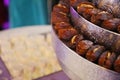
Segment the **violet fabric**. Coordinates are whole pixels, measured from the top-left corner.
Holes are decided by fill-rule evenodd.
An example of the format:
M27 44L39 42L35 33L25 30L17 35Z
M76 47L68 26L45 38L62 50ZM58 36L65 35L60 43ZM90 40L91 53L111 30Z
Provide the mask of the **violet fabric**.
M7 6L9 5L9 0L4 0L4 5Z
M54 73L47 76L41 77L43 78L35 79L36 80L70 80L66 74L62 71L61 71Z
M11 76L8 70L3 62L1 58L0 59L0 73L1 71L0 76L0 80L12 80L11 77Z

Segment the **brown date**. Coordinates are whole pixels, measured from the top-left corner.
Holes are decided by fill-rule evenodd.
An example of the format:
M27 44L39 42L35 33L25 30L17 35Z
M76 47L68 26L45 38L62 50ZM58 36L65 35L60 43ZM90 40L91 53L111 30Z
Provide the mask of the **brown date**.
M79 3L83 2L87 2L89 0L70 0L70 5L75 8L76 8Z
M69 19L67 15L65 13L59 12L52 12L52 16L51 20L52 24L55 24L61 22L65 22L69 23Z
M113 15L105 11L102 11L96 14L97 15L92 15L91 20L91 22L97 25L101 26L102 22L106 20L114 18L113 17Z
M78 35L73 36L71 40L71 43L76 45L78 42L84 39L83 35L79 34L76 34Z
M56 23L54 26L55 31L58 32L59 29L69 28L73 26L69 23L65 22L58 22L60 23Z
M78 4L77 8L77 12L82 15L85 11L87 9L94 9L96 7L90 2L82 2Z
M85 56L88 50L93 44L94 43L88 40L82 40L81 42L80 40L76 46L76 51L79 55L84 56Z
M97 45L95 45L91 47L88 51L86 55L86 57L89 61L96 62L99 58L101 54L105 51L105 47L103 46Z
M75 29L71 27L72 28L59 29L58 31L58 35L60 39L67 41L71 40L72 37L77 34L77 33L76 29Z
M62 12L68 14L69 12L69 8L68 8L65 6L61 4L58 4L54 6L53 9L54 12Z
M83 35L79 34L75 35L70 39L72 40L65 42L64 42L67 46L75 50L76 46L78 43L80 41L84 39Z
M114 67L115 71L119 72L120 74L120 54L115 61L114 63Z
M100 13L100 10L95 8L91 9L87 8L89 9L85 9L85 10L82 14L85 19L90 20L92 15L96 15L99 11Z
M116 54L114 52L106 51L104 52L103 52L99 59L98 64L106 68L111 69L113 66L114 62L116 58Z
M103 21L102 26L103 28L113 31L117 31L117 28L120 23L120 19L118 18L114 18L112 19L111 19Z

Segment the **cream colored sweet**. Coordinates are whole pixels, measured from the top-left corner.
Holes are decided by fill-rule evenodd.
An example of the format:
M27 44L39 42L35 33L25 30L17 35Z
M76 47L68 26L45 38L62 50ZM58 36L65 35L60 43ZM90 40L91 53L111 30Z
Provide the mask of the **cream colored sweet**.
M49 33L47 33L45 38L45 35L21 35L9 38L9 39L0 40L0 55L5 64L10 72L13 78L13 80L30 80L38 78L42 76L47 75L54 72L61 70L61 68L58 63L55 55L54 52L51 42L51 34Z

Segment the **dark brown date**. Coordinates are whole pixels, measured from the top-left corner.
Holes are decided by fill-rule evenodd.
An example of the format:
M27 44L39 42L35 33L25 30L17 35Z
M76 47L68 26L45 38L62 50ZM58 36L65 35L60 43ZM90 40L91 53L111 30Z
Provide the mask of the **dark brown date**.
M78 35L73 36L71 40L71 43L76 45L78 42L84 39L83 35L79 34L76 34Z
M59 4L61 4L67 7L68 9L70 6L70 0L58 0L59 2Z
M100 56L105 50L105 47L103 46L97 45L95 45L91 47L88 51L86 55L86 57L89 61L94 62L96 62Z
M82 15L86 10L87 9L94 9L96 7L90 2L82 2L78 4L77 8L77 12Z
M79 34L75 35L72 37L70 41L66 42L64 42L68 47L75 50L76 46L78 43L80 41L84 39L83 35Z
M73 36L71 40L69 41L63 41L68 47L74 50L76 50L76 46L78 42L84 39L82 35L80 34Z
M61 23L56 23L54 26L55 31L58 32L59 29L69 28L73 26L69 23L63 22L59 22Z
M76 51L79 55L84 56L85 56L88 50L93 44L94 43L88 40L82 40L81 42L80 40L76 46Z
M120 74L120 54L115 61L114 66L115 71L119 72Z
M96 5L99 9L107 11L111 13L116 17L119 17L120 19L120 1L118 0L92 0L95 5L96 3Z
M79 3L83 2L87 2L89 0L70 0L70 5L75 8L76 8Z
M111 69L113 66L114 62L116 58L116 56L114 52L106 51L103 53L102 54L99 59L98 64L106 68Z
M62 12L68 14L69 12L69 8L68 8L65 6L61 4L58 4L54 6L53 9L54 12Z
M67 41L71 40L72 37L77 34L77 33L76 29L75 29L71 27L72 28L60 29L58 31L58 35L60 39Z
M97 15L92 15L91 20L91 22L97 25L101 26L102 22L106 20L114 18L113 17L113 15L105 11L102 11L96 14Z
M114 18L112 19L111 19L103 21L102 26L103 28L113 31L117 31L117 28L120 23L120 19L118 18Z
M60 23L61 22L65 22L69 23L69 19L67 15L65 13L59 12L52 12L52 19L51 17L52 24Z
M85 19L90 20L91 20L91 16L94 15L96 15L99 11L100 13L100 10L95 8L93 9L88 9L90 8L86 9L85 10L82 14Z

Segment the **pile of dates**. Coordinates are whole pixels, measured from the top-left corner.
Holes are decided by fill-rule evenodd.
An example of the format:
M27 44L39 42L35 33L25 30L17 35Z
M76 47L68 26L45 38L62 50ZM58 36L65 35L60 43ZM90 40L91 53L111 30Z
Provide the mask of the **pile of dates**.
M78 30L74 28L74 26L71 21L70 14L70 7L66 2L66 4L60 1L59 2L59 3L53 6L52 13L51 12L52 17L51 18L51 22L53 26L54 31L55 31L59 38L60 39L70 48L76 52L79 55L85 58L94 63L106 68L120 73L120 55L118 55L114 52L110 50L104 46L93 42L89 40L79 32L78 31ZM120 31L120 20L119 18L115 18L112 14L105 11L103 11L99 9L96 8L94 4L88 1L82 0L71 0L70 3L70 5L74 7L79 14L83 16L83 17L91 22L104 28L110 30L114 31L119 33Z
M78 4L77 8L77 12L86 19L95 24L101 27L109 30L112 31L119 33L120 33L120 18L115 17L114 15L106 11L101 10L96 7L95 6L95 5L90 2L80 2L82 3Z

